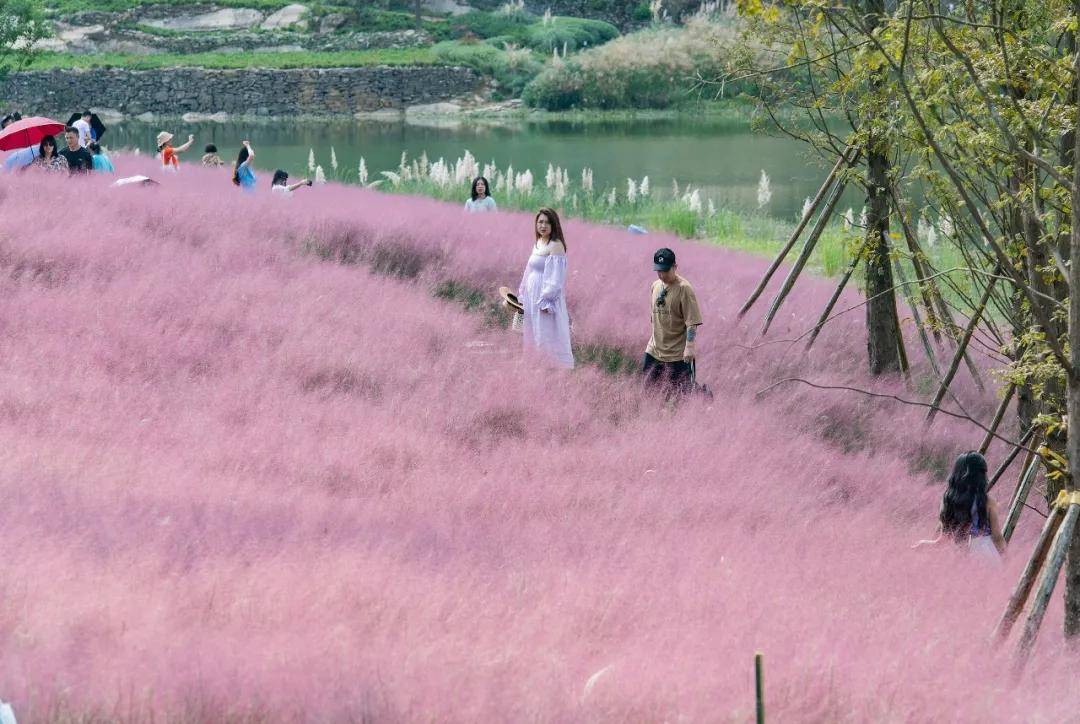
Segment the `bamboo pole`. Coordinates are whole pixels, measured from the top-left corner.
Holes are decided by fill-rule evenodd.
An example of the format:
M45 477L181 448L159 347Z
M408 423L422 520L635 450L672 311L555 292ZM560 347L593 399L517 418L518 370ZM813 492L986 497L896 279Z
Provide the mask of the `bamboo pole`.
M1032 449L1029 453L1015 491L1005 523L1002 529L1002 535L1005 541L1009 541L1037 474L1039 460Z
M929 291L930 300L938 307L938 316L947 326L950 336L955 337L955 330L959 328L948 306L945 302L939 285L932 275L927 274L922 261L927 258L901 210L902 206L894 186L890 184L890 193L901 220L901 225L912 259L916 274L916 278L921 286L925 285ZM978 369L965 350L963 360L980 392L985 389Z
M795 229L770 266L756 288L737 313L740 318L749 310L760 296L777 270L796 243L817 210L843 165L844 166L851 147L847 147L828 175ZM853 165L858 158L857 154L847 165Z
M933 281L925 271L923 266L922 251L915 234L911 229L904 210L899 200L894 188L890 187L890 194L893 200L893 205L899 218L902 231L912 256L912 264L916 279L919 284L920 295L927 312L927 320L931 327L936 341L941 339L938 328L932 295L936 292L936 287L932 286Z
M1066 556L1076 525L1077 519L1080 514L1080 500L1074 492L1068 496L1068 506L1061 524L1056 533L1045 565L1042 570L1034 600L1016 649L1015 669L1018 673L1024 666L1036 640L1039 630Z
M917 303L908 289L907 281L901 265L898 260L894 259L893 264L896 276L900 286L903 291L903 295L909 307L925 353L930 364L937 378L941 378L941 371L935 356L932 345L922 324Z
M1051 507L1050 513L1043 527L1035 547L998 623L995 628L994 637L999 641L1005 641L1024 607L1049 551L1051 543L1063 519L1064 508L1056 505Z
M765 724L764 688L763 683L763 655L759 652L755 654L755 687L756 709L756 724Z
M857 252L852 259L836 287L833 294L818 320L807 342L806 349L810 349L826 323L842 292L856 268L870 239L865 239Z
M991 293L995 285L1000 268L996 266L993 276L988 280L983 293L970 319L963 336L959 343L946 374L942 379L926 418L928 423L933 421L937 407L943 398L957 371L961 361L964 357L969 343L988 302Z
M905 377L909 377L910 371L910 367L908 357L898 314L894 291L892 307L896 336L897 349L901 372Z
M1035 434L1035 426L1032 425L1017 444L1010 452L1003 462L995 472L987 484L987 492L991 491L1004 472L1009 466L1024 447L1028 444Z
M762 336L766 333L781 305L790 292L816 245L839 201L846 186L846 181L838 181L825 207L819 216L799 255L784 281L782 287L775 297L765 318L761 332Z
M1003 398L995 412L994 417L984 438L979 448L979 453L985 455L1001 422L1016 391L1016 387L1015 383L1010 383Z

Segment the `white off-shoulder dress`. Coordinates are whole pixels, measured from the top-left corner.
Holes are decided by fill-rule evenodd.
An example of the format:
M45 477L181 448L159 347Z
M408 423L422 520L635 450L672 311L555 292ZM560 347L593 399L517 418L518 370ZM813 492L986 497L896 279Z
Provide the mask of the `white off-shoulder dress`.
M526 266L518 292L518 298L524 308L524 346L526 353L539 352L557 366L569 369L574 367L570 338L570 323L565 294L567 271L567 260L562 243L550 242L545 245L536 244Z

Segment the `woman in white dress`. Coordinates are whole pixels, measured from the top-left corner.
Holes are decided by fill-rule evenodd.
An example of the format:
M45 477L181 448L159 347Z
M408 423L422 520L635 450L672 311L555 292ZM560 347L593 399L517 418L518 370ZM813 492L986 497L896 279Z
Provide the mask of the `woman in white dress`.
M987 462L980 453L971 451L963 454L956 460L944 494L939 515L939 525L937 537L933 540L923 541L915 545L935 544L947 538L952 539L955 543L965 545L975 554L988 559L998 561L1006 549L996 505L987 495Z
M534 221L535 241L518 292L518 298L524 309L524 348L527 353L538 351L556 366L570 369L574 367L570 338L570 325L565 294L567 268L566 245L558 215L551 209L543 208L536 215Z

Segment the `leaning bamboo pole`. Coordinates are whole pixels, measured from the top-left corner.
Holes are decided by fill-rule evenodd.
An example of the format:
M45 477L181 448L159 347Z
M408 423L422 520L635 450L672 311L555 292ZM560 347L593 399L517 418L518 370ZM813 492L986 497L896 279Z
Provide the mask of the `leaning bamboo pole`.
M933 294L938 293L936 287L931 285L933 281L925 271L923 264L923 255L915 234L911 229L905 212L897 197L894 189L890 188L894 208L899 218L902 231L910 251L912 264L915 277L919 285L919 290L922 301L927 313L927 321L930 326L936 340L940 340L939 324L934 307Z
M1015 459L1016 457L1034 437L1036 429L1033 424L1020 440L1013 448L989 480L987 484L987 492L991 491L1004 472Z
M1015 664L1017 672L1023 668L1033 647L1073 536L1080 510L1080 492L1074 491L1059 497L1059 501L1066 510L1060 526L1056 532L1033 599L1032 607L1017 645Z
M780 307L791 290L818 242L846 187L846 182L842 180L837 182L829 199L818 218L799 255L784 281L782 287L774 298L766 315L761 332L763 336L767 331Z
M1016 391L1016 387L1015 383L1010 383L1007 388L1004 396L995 412L994 417L978 450L980 454L986 454L999 426Z
M1005 522L1002 528L1002 535L1006 543L1010 540L1024 505L1025 505L1038 471L1039 459L1035 454L1035 450L1030 450L1016 487Z
M928 423L933 421L938 405L944 397L964 357L968 346L981 317L984 312L996 282L1000 267L994 270L994 275L988 281L981 297L969 321L948 369L940 384L932 402L926 418Z
M841 169L845 165L853 165L858 157L858 152L851 162L847 162L847 157L851 150L849 146L837 161L803 215L798 224L750 296L737 313L741 318L753 305L763 292L770 280L796 243L822 202Z
M863 243L853 257L834 290L833 294L819 318L807 342L806 349L810 349L829 318L845 287L856 268L870 240L865 238Z
M899 260L894 259L893 264L895 273L900 286L903 291L903 295L911 311L913 320L925 353L936 377L940 379L941 373L932 345L921 320L917 301L910 292L905 274ZM898 333L902 339L898 324Z
M955 330L959 329L951 310L946 303L940 286L931 274L927 273L923 263L927 257L920 244L915 234L910 228L902 211L902 205L895 187L890 184L890 193L893 199L893 203L900 217L903 234L911 255L917 281L929 291L928 297L938 309L937 316L948 330L951 337L955 338ZM963 359L978 389L982 391L984 386L978 369L965 349Z
M1043 527L1035 547L995 629L994 635L997 640L1002 641L1007 638L1024 607L1050 549L1051 544L1063 518L1064 508L1054 504Z

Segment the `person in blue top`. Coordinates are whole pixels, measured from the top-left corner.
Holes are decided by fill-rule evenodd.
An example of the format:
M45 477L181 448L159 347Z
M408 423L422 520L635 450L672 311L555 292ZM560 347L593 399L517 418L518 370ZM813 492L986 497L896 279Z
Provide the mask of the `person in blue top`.
M243 146L238 155L234 168L233 183L247 193L254 193L256 184L256 178L253 172L253 163L255 155L249 141L245 140Z
M96 141L91 143L87 146L92 155L92 161L93 165L92 170L96 173L116 173L111 160L104 153L100 145Z

